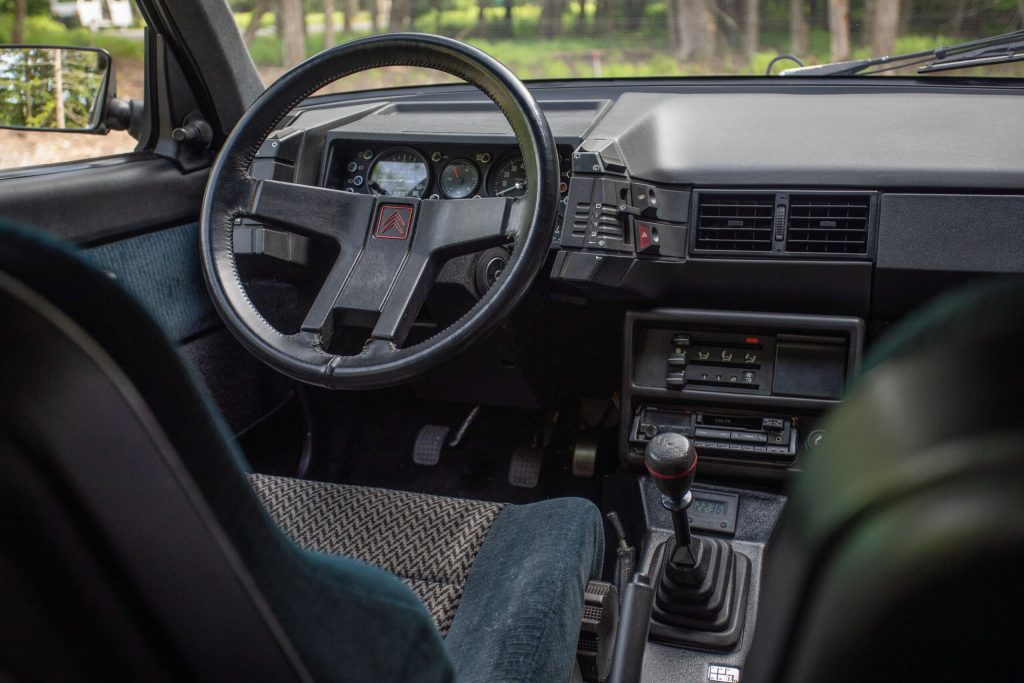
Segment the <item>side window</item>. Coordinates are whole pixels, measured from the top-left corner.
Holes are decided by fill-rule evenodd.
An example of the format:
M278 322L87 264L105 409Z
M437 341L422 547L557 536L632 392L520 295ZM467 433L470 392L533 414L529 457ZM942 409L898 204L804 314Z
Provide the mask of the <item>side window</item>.
M133 0L0 0L0 43L12 45L45 45L101 48L111 55L116 82L116 94L119 98L143 100L144 49L144 22ZM102 157L132 152L138 142L125 131L112 130L105 134L69 133L0 129L0 170ZM0 99L7 105L14 95L13 86L0 80Z

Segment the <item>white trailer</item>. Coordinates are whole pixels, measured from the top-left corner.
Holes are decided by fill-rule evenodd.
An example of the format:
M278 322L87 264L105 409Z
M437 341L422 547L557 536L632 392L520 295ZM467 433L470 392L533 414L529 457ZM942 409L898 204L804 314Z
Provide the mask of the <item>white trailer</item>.
M131 0L50 0L51 14L63 23L74 26L84 26L93 30L111 27L124 28L131 27L133 23Z

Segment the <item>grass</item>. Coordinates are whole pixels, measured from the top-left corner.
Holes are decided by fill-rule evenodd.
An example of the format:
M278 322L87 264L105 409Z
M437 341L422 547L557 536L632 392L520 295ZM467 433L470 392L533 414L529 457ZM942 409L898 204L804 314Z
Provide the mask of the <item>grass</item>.
M144 42L136 38L109 31L93 32L86 28L69 28L49 16L43 15L34 15L26 18L25 33L25 44L48 44L69 46L96 47L105 49L116 59L141 60L144 55ZM0 18L0 42L10 44L13 16L3 14Z

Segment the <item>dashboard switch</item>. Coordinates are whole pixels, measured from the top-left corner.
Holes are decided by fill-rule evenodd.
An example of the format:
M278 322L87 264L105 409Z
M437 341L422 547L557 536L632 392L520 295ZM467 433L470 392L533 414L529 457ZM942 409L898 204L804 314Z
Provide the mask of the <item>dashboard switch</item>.
M656 253L658 248L657 241L657 236L653 228L650 223L641 221L634 222L636 248L638 253Z

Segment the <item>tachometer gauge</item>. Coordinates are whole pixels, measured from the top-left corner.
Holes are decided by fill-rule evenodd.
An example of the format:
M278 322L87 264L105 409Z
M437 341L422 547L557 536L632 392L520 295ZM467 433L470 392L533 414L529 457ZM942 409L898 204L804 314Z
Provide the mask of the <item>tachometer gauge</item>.
M446 197L454 199L464 198L469 196L478 188L480 177L479 169L470 161L465 159L460 159L449 162L440 173L439 185L441 190Z
M522 155L516 154L506 158L491 168L487 181L487 194L492 197L517 197L525 195L527 187L527 180L525 166Z
M426 160L417 151L401 148L388 151L379 156L370 170L367 184L373 194L400 197L423 197L427 192L430 175Z

